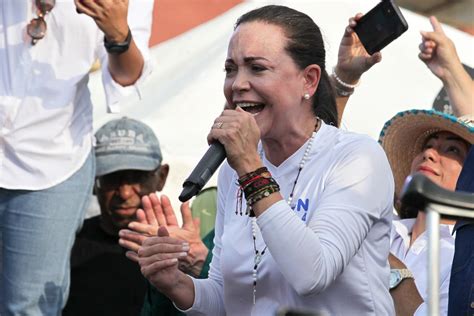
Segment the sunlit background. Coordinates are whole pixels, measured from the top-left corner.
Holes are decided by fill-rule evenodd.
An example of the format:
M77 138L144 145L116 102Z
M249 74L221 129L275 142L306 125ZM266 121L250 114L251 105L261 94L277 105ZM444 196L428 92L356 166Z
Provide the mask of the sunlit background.
M164 192L170 196L176 208L179 204L177 199L183 182L207 148L206 137L214 119L220 112L224 104L222 89L224 75L223 68L228 42L236 19L248 10L267 4L283 4L304 12L311 16L320 27L324 35L327 53L327 68L329 73L336 62L338 46L348 19L359 12L367 12L377 4L378 0L294 0L290 1L188 0L155 0L153 28L150 44L153 60L156 66L153 75L142 87L142 96L140 100L131 98L123 100L120 114L107 114L99 73L95 71L90 81L94 105L94 124L95 130L107 121L120 116L127 116L141 120L152 127L160 140L165 162L171 165L170 173ZM363 76L361 83L349 102L343 121L342 128L366 134L376 139L385 121L399 111L414 108L430 108L443 85L418 58L418 46L421 40L420 30L432 30L427 16L436 15L443 23L444 30L455 43L462 62L469 67L474 67L474 0L398 0L410 29L382 51L383 61ZM93 201L88 214L98 213L98 206ZM217 183L214 176L208 185Z

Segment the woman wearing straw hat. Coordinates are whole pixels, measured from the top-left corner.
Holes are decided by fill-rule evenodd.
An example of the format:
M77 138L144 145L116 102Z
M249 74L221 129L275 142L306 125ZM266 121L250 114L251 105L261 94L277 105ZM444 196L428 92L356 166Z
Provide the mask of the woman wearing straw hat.
M409 175L416 173L422 173L435 183L445 189L454 190L465 159L470 148L474 141L474 126L472 118L458 119L452 116L431 110L409 110L397 114L384 125L379 140L386 153L393 172L395 183L395 206L402 219L394 222L391 237L391 253L404 263L413 274L416 286L422 297L426 302L427 294L427 262L427 235L425 231L426 214L417 210L410 210L399 202L399 195L405 180ZM449 281L452 261L454 253L454 239L451 234L453 221L442 220L440 227L440 251L442 259L440 263L440 309L443 315L447 315ZM417 314L426 313L424 303L417 309ZM390 285L393 289L399 283ZM397 308L397 299L395 303Z

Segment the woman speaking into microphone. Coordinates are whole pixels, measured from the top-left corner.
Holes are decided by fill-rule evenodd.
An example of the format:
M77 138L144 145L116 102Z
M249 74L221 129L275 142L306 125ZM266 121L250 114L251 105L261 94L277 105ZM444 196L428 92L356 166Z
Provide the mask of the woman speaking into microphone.
M160 228L157 237L148 237L138 252L142 272L157 289L172 299L177 307L191 314L220 315L273 315L281 307L313 310L334 315L394 315L393 303L388 290L389 268L387 260L394 188L393 179L387 159L381 147L371 138L338 129L334 98L325 65L325 50L320 30L308 15L287 7L271 5L250 11L239 18L229 43L225 67L224 93L229 107L215 120L208 137L209 142L219 141L225 148L227 160L220 170L218 181L218 209L212 262L208 279L197 280L178 270L177 256L184 251L182 241L169 237L165 227Z

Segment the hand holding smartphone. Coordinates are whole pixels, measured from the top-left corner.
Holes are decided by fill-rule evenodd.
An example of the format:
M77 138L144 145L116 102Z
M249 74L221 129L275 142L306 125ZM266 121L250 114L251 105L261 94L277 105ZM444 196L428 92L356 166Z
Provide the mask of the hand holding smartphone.
M354 29L365 49L371 55L374 53L379 51L401 35L408 29L408 25L399 8L392 0L383 0L362 17L357 23Z

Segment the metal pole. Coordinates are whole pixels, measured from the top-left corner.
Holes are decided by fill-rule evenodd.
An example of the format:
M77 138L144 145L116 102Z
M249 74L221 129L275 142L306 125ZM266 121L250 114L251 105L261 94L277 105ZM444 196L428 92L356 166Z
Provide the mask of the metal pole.
M428 309L429 315L438 316L439 314L439 289L440 285L439 276L439 263L440 259L439 254L439 246L440 230L439 226L440 218L440 214L429 205L426 208L427 215L428 245Z

